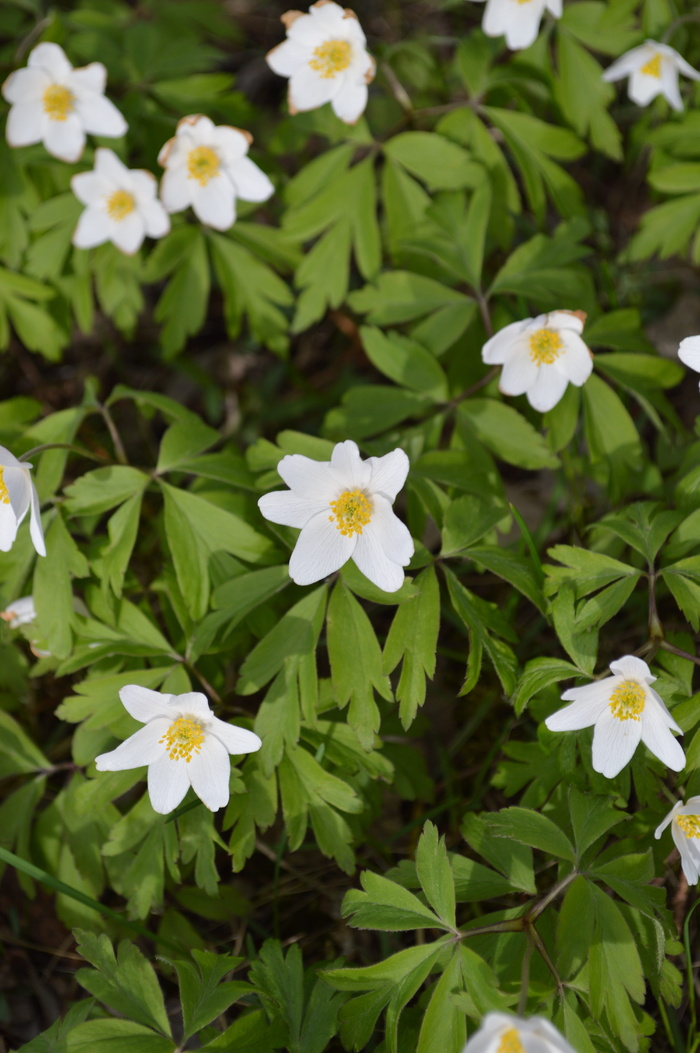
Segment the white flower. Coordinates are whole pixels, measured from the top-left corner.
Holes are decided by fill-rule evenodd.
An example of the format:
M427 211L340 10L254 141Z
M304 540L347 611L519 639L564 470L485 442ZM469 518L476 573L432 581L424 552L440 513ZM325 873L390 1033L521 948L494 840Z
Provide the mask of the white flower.
M575 1053L571 1045L546 1018L535 1016L528 1019L500 1012L490 1012L484 1018L478 1031L473 1034L466 1044L463 1053Z
M581 312L561 310L510 324L490 338L481 350L484 363L503 365L500 381L500 390L506 395L520 395L525 393L530 404L537 410L548 411L560 401L569 382L577 386L584 384L592 372L592 354L580 336L586 316Z
M8 450L0 445L0 551L7 552L12 548L20 524L31 506L30 527L30 535L37 553L44 557L46 553L37 492L30 475L31 464L20 461Z
M15 629L22 625L30 623L36 619L36 612L32 595L14 599L4 611L0 612L0 618L7 622L10 629Z
M672 835L675 844L680 854L683 872L689 885L697 884L700 877L700 796L693 796L685 803L678 801L655 831L655 836L658 840L667 826L671 823Z
M697 372L700 372L700 336L691 336L683 339L680 344L678 354L681 361L687 366Z
M157 181L149 171L128 169L110 149L98 148L95 154L95 170L74 175L71 180L71 188L80 202L87 206L80 216L72 241L76 247L87 249L111 240L122 252L131 255L137 251L146 235L155 238L163 237L170 229L169 216L157 197Z
M60 45L44 41L31 51L27 66L10 74L2 88L3 97L12 104L7 120L6 137L10 146L19 147L41 142L52 156L68 162L76 162L83 153L86 133L108 137L121 137L129 127L120 112L104 95L107 71L102 63L94 62L85 67L73 69Z
M562 0L488 0L482 23L482 31L493 38L505 34L507 47L513 50L524 49L533 44L537 37L543 12L547 9L556 19L562 16Z
M571 731L595 725L592 749L592 762L594 770L609 778L614 778L631 759L640 739L654 755L674 771L680 771L685 765L685 754L669 729L682 733L660 696L650 686L656 679L645 662L637 657L628 655L610 664L613 676L581 687L570 689L562 695L562 700L573 703L545 719L545 724L552 731Z
M632 49L624 54L603 73L603 80L614 81L629 75L628 92L630 99L640 106L646 106L658 95L663 95L674 109L680 111L683 107L678 82L679 72L694 80L700 80L700 73L687 63L676 50L665 44L648 39L644 44Z
M375 61L366 49L366 39L354 12L329 0L318 0L306 14L298 11L287 11L281 18L287 30L287 39L268 53L267 61L274 72L289 79L288 97L290 113L312 110L330 102L334 113L346 123L355 124L367 106L368 86L375 74Z
M162 814L172 811L183 799L190 785L206 806L213 812L227 804L229 798L230 754L238 755L257 751L262 743L257 735L216 718L210 710L207 698L203 694L194 692L177 695L165 694L136 685L128 685L119 692L120 699L131 716L145 725L112 751L98 756L95 761L98 771L117 771L148 765L148 789L153 809Z
M409 468L408 456L398 447L383 457L362 460L356 443L349 440L335 445L329 462L319 462L302 455L287 455L279 463L276 470L291 490L266 494L257 501L263 515L272 522L302 529L291 557L289 567L290 576L299 585L309 585L336 571L351 558L366 577L380 588L388 592L398 591L404 580L403 566L407 565L415 549L408 528L394 515L391 507L406 478Z
M191 205L199 220L217 230L228 230L236 220L235 201L238 196L244 201L259 202L267 200L275 190L268 177L246 156L252 139L249 133L229 126L215 126L207 116L191 115L179 120L175 137L166 142L159 153L158 161L166 169L161 184L161 199L167 210L172 213L181 211Z

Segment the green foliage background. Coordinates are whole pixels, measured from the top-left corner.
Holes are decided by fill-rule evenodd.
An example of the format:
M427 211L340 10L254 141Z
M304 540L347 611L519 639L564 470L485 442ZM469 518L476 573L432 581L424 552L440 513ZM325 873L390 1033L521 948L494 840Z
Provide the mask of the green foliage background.
M6 948L32 947L32 917L75 929L81 964L49 1029L20 1048L27 1053L113 1049L150 1053L186 1048L252 1053L354 1050L459 1053L485 1011L502 1008L550 1016L579 1053L672 1049L692 1053L700 1046L692 950L694 897L654 830L677 797L700 793L700 697L692 687L700 609L700 453L695 382L648 340L644 327L671 309L700 259L700 88L686 80L681 115L659 100L641 111L600 77L608 62L648 37L663 38L700 66L695 6L682 0L572 0L527 51L511 53L478 29L483 7L456 0L356 5L379 69L365 117L348 128L327 108L290 118L263 54L282 38L278 6L168 0L59 2L13 0L0 10L0 62L11 72L40 38L60 43L76 66L99 58L109 68L108 93L130 123L118 150L129 166L150 168L181 115L198 112L254 132L253 158L274 180L277 194L264 206L241 205L238 223L221 235L179 213L168 236L129 259L109 244L88 252L70 247L79 211L69 176L92 167L93 146L76 166L52 160L41 146L0 151L0 442L18 455L32 450L49 555L36 561L26 527L0 563L1 605L31 592L38 620L2 636L0 670L0 857L15 921L2 935ZM286 567L297 532L262 521L256 497L282 485L275 466L286 452L327 460L334 443L352 437L367 457L403 447L412 467L398 507L417 545L401 592L383 594L351 565L313 588L292 585ZM167 818L152 812L141 770L97 774L93 760L137 729L117 695L130 682L174 693L204 689L221 717L258 731L264 747L232 770L230 806L214 817L193 798ZM590 769L590 734L552 735L542 724L566 687L633 651L653 664L658 689L686 734L687 768L676 778L642 748L615 781ZM584 338L595 353L594 376L542 417L522 399L504 399L479 353L490 332L518 319L559 308L588 312Z

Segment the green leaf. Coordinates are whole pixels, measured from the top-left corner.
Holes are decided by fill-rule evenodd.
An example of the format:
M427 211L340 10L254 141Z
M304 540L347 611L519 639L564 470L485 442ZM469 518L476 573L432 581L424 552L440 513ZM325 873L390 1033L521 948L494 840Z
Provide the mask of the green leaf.
M210 289L210 272L204 233L197 225L187 225L171 232L156 249L149 260L150 274L147 268L147 280L157 280L162 277L163 270L170 275L170 279L155 308L154 315L156 321L163 324L161 342L166 357L171 358L185 346L188 338L200 330L204 322ZM170 240L175 245L166 247L165 242ZM172 252L170 259L165 255Z
M612 798L594 796L582 793L572 785L569 789L569 806L576 849L579 857L596 841L616 825L631 818L627 813L614 810Z
M349 992L374 991L383 988L388 984L398 984L413 972L424 966L430 966L443 950L447 941L451 941L451 936L447 935L436 942L410 947L401 951L378 963L365 967L325 969L322 973L323 978L335 989Z
M52 765L49 761L13 717L8 713L0 710L0 777L19 774L27 774L49 770Z
M513 639L512 630L502 617L496 606L483 600L464 588L447 568L443 567L453 607L468 630L470 645L465 681L459 694L466 694L473 689L479 679L484 649L488 654L505 692L509 695L514 691L517 661L510 647L493 634Z
M694 556L679 561L663 569L661 575L676 601L696 632L700 629L700 557Z
M230 981L222 983L223 977L244 960L227 955L216 955L208 951L192 949L193 964L187 961L174 961L173 965L177 971L182 1007L185 1040L189 1038L223 1013L237 1000L255 990L251 984L241 981Z
M252 333L262 344L279 354L285 354L289 346L288 329L288 320L282 309L290 306L293 302L293 295L287 283L270 267L248 249L235 241L235 232L231 237L210 232L209 238L215 272L224 294L225 316L228 334L233 338L239 335L244 315L247 316Z
M219 432L207 426L197 418L175 423L168 428L161 441L157 469L158 473L162 473L176 469L189 462L204 450L208 449L220 440Z
M382 272L374 283L350 294L348 301L353 310L367 314L367 321L373 325L392 325L414 320L438 309L448 307L463 307L472 303L464 294L455 291L429 277L404 270Z
M577 598L587 595L605 585L623 578L631 578L635 583L641 575L640 570L604 554L568 545L557 545L548 550L548 555L565 566L559 567L544 565L547 578L545 589L546 593L552 595L564 582L571 583Z
M431 679L435 672L436 652L440 621L440 605L439 588L434 569L430 566L415 579L414 587L419 590L415 598L407 601L398 608L386 640L383 658L383 671L390 674L403 658L401 674L396 690L400 718L404 728L408 728L415 717L418 708L423 705L426 695L426 676Z
M466 1019L461 1007L454 1002L453 994L462 988L463 961L460 947L457 947L449 964L440 978L433 987L421 1026L416 1053L461 1053L466 1039Z
M444 837L439 839L437 829L431 822L426 822L416 850L416 863L417 875L428 901L442 921L451 928L455 929L455 886L452 872L447 855Z
M99 514L115 507L135 495L142 494L149 481L148 475L137 469L124 465L116 465L87 472L65 488L67 498L65 505L70 514L79 516Z
M498 400L482 398L471 398L460 405L459 412L462 417L471 427L479 440L496 456L510 464L529 469L549 468L558 467L559 460L548 447L543 436L514 408Z
M527 598L540 612L544 613L545 605L539 578L530 561L518 554L496 545L482 545L469 547L463 555L486 568L512 585Z
M177 1047L173 1040L157 1034L148 1028L127 1019L103 1019L84 1022L72 1029L67 1036L66 1045L67 1053L93 1053L97 1048L106 1053L174 1053Z
M95 968L78 970L77 979L90 993L110 1008L157 1031L162 1035L170 1037L171 1032L160 986L153 968L135 945L127 941L121 942L116 958L110 941L106 935L97 936L89 932L77 930L78 950Z
M348 720L364 747L369 750L374 742L374 735L379 728L380 716L374 697L374 689L382 698L391 701L392 693L388 678L383 672L381 651L371 622L358 602L344 584L339 581L333 590L329 605L327 623L327 642L334 696L341 709L349 702Z
M552 684L579 675L580 670L570 663L558 659L543 657L538 657L527 662L511 700L516 715L520 715L523 711L532 697Z
M384 334L379 328L361 327L360 336L367 355L378 370L396 382L412 390L429 395L436 401L444 401L448 396L448 382L443 370L433 355L418 343L397 333Z
M456 189L476 186L483 181L485 172L481 166L471 161L468 152L435 132L403 132L384 143L384 154L402 166L425 183L431 189Z
M327 592L327 587L323 585L307 593L286 613L251 651L241 667L241 677L237 686L238 693L244 695L255 693L275 676L287 659L295 659L315 650L322 622Z
M466 495L457 498L451 502L447 510L443 527L441 555L446 556L454 555L477 542L503 520L506 513L503 507L494 507L470 495Z
M47 556L36 562L32 592L37 613L50 653L59 658L66 658L70 652L72 641L73 603L72 576L85 577L89 576L89 563L79 550L68 531L60 514L56 514L46 535Z
M121 597L125 573L132 553L138 532L142 502L142 496L139 492L125 502L110 518L107 524L109 540L109 545L103 553L103 575L117 597Z
M573 846L568 838L551 819L533 810L519 807L508 807L488 816L487 821L488 827L496 837L506 837L560 858L575 862L576 856Z
M341 910L343 915L353 927L389 931L405 931L430 928L446 929L450 930L454 927L441 920L414 895L403 887L379 875L364 870L360 879L364 891L352 889L345 894Z
M511 886L531 895L536 895L536 886L534 877L532 851L529 846L513 841L500 840L493 837L488 816L480 817L473 813L468 813L462 823L462 833L471 847L484 858L510 882Z

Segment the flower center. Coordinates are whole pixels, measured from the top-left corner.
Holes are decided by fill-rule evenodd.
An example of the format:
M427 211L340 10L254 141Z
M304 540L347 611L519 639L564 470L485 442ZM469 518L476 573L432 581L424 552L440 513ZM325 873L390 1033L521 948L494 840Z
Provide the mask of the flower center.
M110 218L120 223L127 215L133 212L136 206L134 197L128 192L124 190L117 190L106 199L106 211Z
M4 470L2 466L0 466L0 503L10 504L10 498L7 486L4 480Z
M547 328L543 328L536 331L530 338L530 355L532 359L538 366L544 364L552 364L559 356L564 343L557 332Z
M171 760L176 761L183 758L189 764L193 753L199 753L205 738L205 731L203 725L196 719L189 717L179 717L171 725L165 734L159 741L166 743L166 749Z
M352 49L349 42L342 40L331 40L325 42L314 49L312 58L309 63L310 67L319 73L323 79L333 79L337 73L344 71L350 64L352 55Z
M362 535L364 526L370 522L372 513L372 506L370 500L360 490L344 491L337 499L329 504L334 514L328 517L330 522L334 522L341 534L345 536L351 536L355 533Z
M70 113L74 110L74 101L75 97L69 89L63 86L55 84L49 86L44 92L42 101L44 110L51 120L65 121Z
M678 825L683 831L687 838L700 838L700 815L694 814L687 815L683 814L676 817L676 821Z
M661 63L662 57L660 53L655 53L650 60L643 65L640 70L641 73L660 79L661 75Z
M511 1028L502 1034L499 1045L496 1050L496 1053L525 1053L525 1050L520 1040L517 1028ZM518 0L518 2L529 2L529 0Z
M197 180L201 186L205 186L208 182L219 174L220 166L220 160L218 155L212 148L205 146L200 146L190 151L187 163L188 177Z
M646 696L644 688L637 680L625 680L612 694L610 700L610 708L614 717L621 721L632 719L638 722L645 706Z

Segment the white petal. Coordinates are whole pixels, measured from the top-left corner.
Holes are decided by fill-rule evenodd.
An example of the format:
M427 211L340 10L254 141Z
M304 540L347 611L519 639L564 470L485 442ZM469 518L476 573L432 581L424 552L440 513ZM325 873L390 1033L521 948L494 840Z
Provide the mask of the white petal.
M28 57L28 66L33 68L37 67L46 70L54 82L64 82L73 69L63 50L58 44L50 42L42 42L34 48Z
M610 703L610 689L602 683L590 684L580 688L571 689L562 696L563 700L572 700L571 704L558 711L546 718L545 725L553 732L580 730L595 724Z
M282 479L298 496L314 501L329 503L335 496L336 481L330 467L330 462L320 462L299 454L293 454L284 456L277 466L277 471Z
M578 315L568 311L552 311L547 316L547 326L558 331L565 330L579 335L583 332L584 320Z
M624 54L607 68L603 74L603 80L609 82L621 79L631 74L642 66L653 56L654 50L646 45L642 45L632 49Z
M127 189L126 183L130 183L130 171L122 162L112 149L101 147L95 151L95 161L94 168L97 178L102 177L105 182L113 184L115 188L122 188Z
M36 617L36 613L33 596L29 595L12 600L7 608L0 615L3 619L8 621L10 629L13 629L25 624L32 622Z
M129 714L138 721L145 723L159 717L166 717L169 722L172 718L168 703L174 696L149 689L140 685L127 685L119 691L120 700Z
M311 48L292 39L287 39L270 51L266 57L267 62L271 69L277 74L284 77L290 77L301 66L307 63L311 57Z
M229 229L235 221L235 192L232 184L225 175L220 174L212 178L205 186L200 186L196 181L192 193L192 207L199 220L217 230L221 231Z
M251 137L239 129L231 126L223 125L213 128L206 145L213 147L225 165L233 167L248 153Z
M224 746L231 755L242 755L258 751L262 745L262 741L255 733L239 727L214 717L210 721L207 729L209 734L215 736Z
M230 761L228 752L222 742L216 737L208 735L199 753L193 753L190 762L186 767L189 780L196 794L211 811L215 811L227 804L229 799Z
M296 71L290 79L288 92L289 96L289 105L291 113L308 111L319 107L330 101L337 91L339 86L337 77L323 77L307 64Z
M152 204L157 198L157 181L155 177L151 172L141 169L127 170L126 174L131 185L129 188L133 193L137 201L140 208Z
M107 72L105 66L100 62L92 62L86 66L74 69L69 77L69 87L78 94L104 94L107 78Z
M291 491L276 491L265 495L259 499L258 504L262 514L265 518L272 522L301 529L312 518L325 510L326 514L330 514L330 508L328 502L318 501L314 502L306 498L301 498Z
M488 364L503 364L512 352L514 343L523 333L534 320L529 318L522 321L511 323L499 331L485 343L482 349L482 360Z
M67 162L76 162L82 154L85 144L85 135L81 121L76 113L71 113L64 121L50 120L47 123L43 141L47 150L51 155Z
M28 470L23 464L18 467L9 466L5 468L3 474L13 512L19 525L29 509L33 485Z
M163 204L170 214L181 211L191 205L194 180L189 179L183 167L167 168L160 184L160 196Z
M679 111L683 110L683 102L680 94L679 83L678 70L674 61L669 59L662 59L661 70L661 81L663 93L674 110Z
M160 741L167 731L169 724L167 720L160 718L150 722L138 730L111 752L99 755L96 759L96 766L99 771L120 771L152 764L163 755L164 746Z
M568 381L565 375L556 367L557 363L539 365L538 374L532 387L527 390L527 400L533 408L542 412L546 412L553 408L561 399L566 389Z
M359 538L352 558L362 573L375 585L386 592L391 593L399 590L404 583L404 572L402 567L388 556L378 542L375 534L366 529Z
M85 130L91 134L107 137L122 137L128 129L128 124L118 109L104 96L90 93L76 99L75 107Z
M230 170L229 175L235 186L237 196L245 201L254 202L264 202L274 193L274 186L266 174L252 161L247 157L241 157Z
M524 49L533 44L538 35L544 4L535 0L530 0L525 4L519 4L509 15L509 19L505 32L507 46L512 50Z
M330 466L339 484L344 489L368 489L372 474L372 468L368 461L363 463L356 443L350 439L336 444L331 455Z
M685 365L694 370L700 372L700 336L691 336L683 339L680 344L678 354L680 359Z
M648 74L642 73L641 70L636 70L631 74L628 85L628 93L631 100L641 107L648 105L663 89L661 78L656 77Z
M632 655L627 655L614 662L611 662L609 667L614 674L621 677L643 681L649 684L654 682L656 679L651 673L649 666L641 659Z
M0 466L5 467L28 469L32 467L31 463L19 461L7 448L0 446Z
M166 235L170 230L171 226L169 216L162 204L159 201L155 200L145 205L141 205L140 211L144 224L146 234L152 238L160 238Z
M696 847L693 843L694 839L688 839L682 831L674 825L673 830L673 835L681 857L681 863L683 872L689 885L696 885L700 876L700 856Z
M667 814L663 821L658 825L655 831L655 838L659 839L666 828L672 821L679 812L683 805L683 802L679 800Z
M111 240L121 251L128 255L132 255L140 248L145 236L145 231L143 221L138 211L134 210L120 221L112 224Z
M13 104L8 115L6 130L6 138L9 145L15 148L33 144L42 141L44 136L47 120L41 106L33 102Z
M539 367L526 348L519 348L507 358L504 363L499 381L499 389L505 394L511 396L521 395L533 387L537 379Z
M558 18L562 17L563 7L562 0L546 0L545 4L545 8L551 13L553 17Z
M646 691L652 698L660 711L663 715L665 726L681 734L683 733L682 730L676 722L660 695L653 688L649 686Z
M187 792L190 782L187 772L188 764L183 760L172 761L165 751L157 761L150 764L148 770L148 790L153 810L161 814L167 814L180 804Z
M388 501L393 502L405 483L410 467L410 463L407 455L402 449L397 448L389 453L380 457L369 457L366 463L371 469L371 475L368 485L368 489L371 494L382 494Z
M365 82L356 83L347 78L341 87L331 100L331 107L338 118L348 124L355 124L366 108L368 99L368 86Z
M43 94L50 83L50 79L45 71L26 67L12 72L2 86L2 93L7 102L12 104L35 103L41 108Z
M200 692L187 692L182 694L169 696L168 709L171 715L171 719L176 719L177 716L192 717L205 722L210 721L213 717L207 696Z
M633 719L621 720L616 717L608 710L603 713L595 726L592 750L592 762L594 770L609 778L614 778L631 759L641 738L642 730L642 721Z
M647 748L665 764L674 771L681 771L685 766L685 754L680 744L668 728L665 716L654 700L648 700L642 716L641 738Z
M378 544L386 556L399 565L405 566L410 562L415 550L413 540L407 527L394 513L390 502L381 495L373 495L373 509L371 521L364 530L358 541L358 548L366 535Z
M93 171L75 174L71 179L71 189L79 201L86 205L103 205L105 197L109 196L115 189L114 183L103 175Z
M39 556L46 556L46 550L41 519L39 500L36 488L30 478L30 489L31 510L30 519L30 536L35 549Z
M290 578L299 585L308 585L320 580L339 569L355 552L357 534L350 537L344 535L331 523L325 511L310 520L302 529L290 559L289 568Z
M87 249L103 243L110 239L112 228L112 224L106 213L101 208L89 207L82 212L72 238L72 244L78 248Z
M9 552L15 540L19 524L10 504L4 502L0 502L0 551L5 552Z
M675 52L675 63L679 72L689 78L697 81L700 80L700 72L693 67L677 52Z
M576 386L581 386L590 376L593 366L592 356L586 344L574 331L560 330L559 334L565 349L558 362L567 379Z

